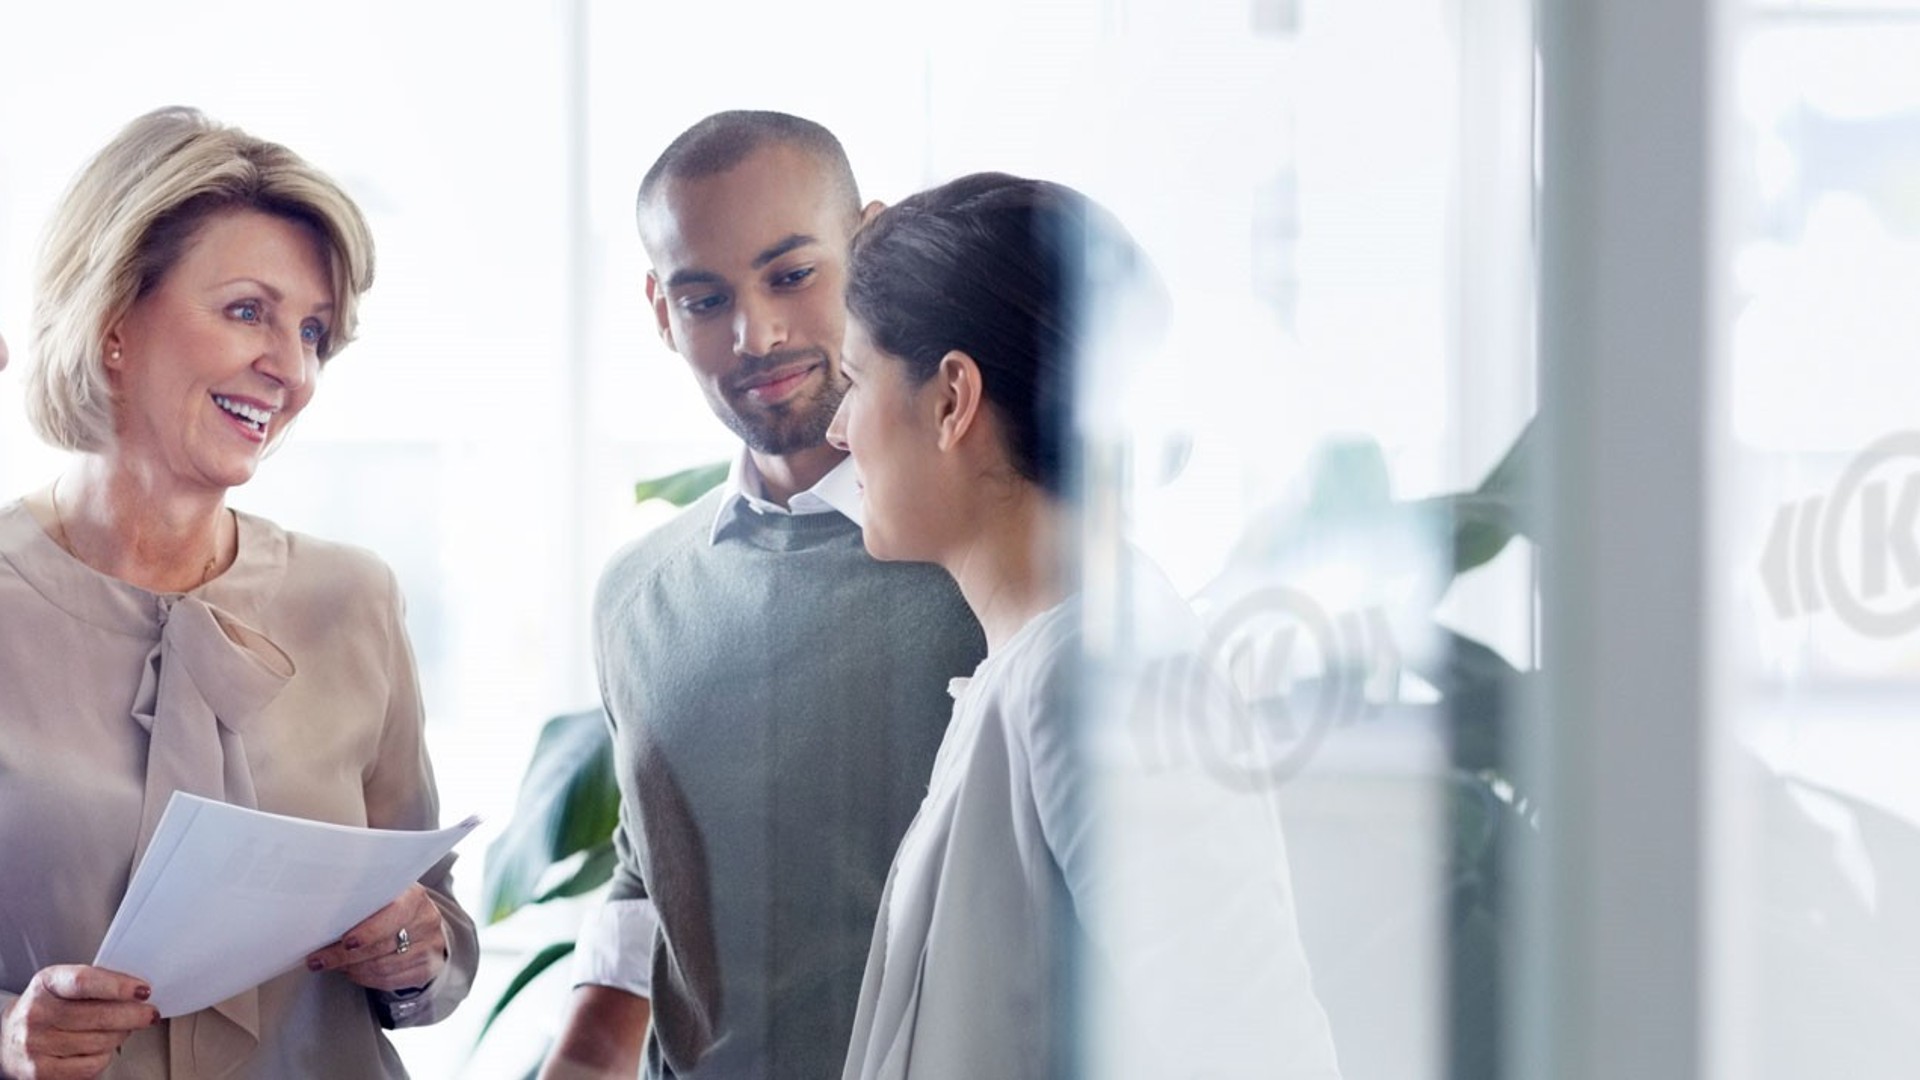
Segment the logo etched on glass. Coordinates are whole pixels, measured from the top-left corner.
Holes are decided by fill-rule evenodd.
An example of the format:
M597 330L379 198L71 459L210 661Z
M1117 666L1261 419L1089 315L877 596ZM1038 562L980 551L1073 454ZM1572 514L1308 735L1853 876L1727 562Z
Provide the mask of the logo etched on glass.
M1783 618L1815 614L1831 609L1841 622L1865 636L1892 638L1920 627L1920 430L1891 433L1868 446L1851 461L1830 494L1784 503L1776 512L1761 561L1761 576L1774 610Z
M1331 614L1308 593L1288 586L1270 586L1243 596L1210 621L1199 653L1178 664L1161 665L1140 685L1133 711L1134 733L1163 760L1197 761L1220 780L1241 787L1276 785L1301 771L1331 730L1373 712L1369 689L1383 679L1398 679L1399 657L1384 613L1377 608Z

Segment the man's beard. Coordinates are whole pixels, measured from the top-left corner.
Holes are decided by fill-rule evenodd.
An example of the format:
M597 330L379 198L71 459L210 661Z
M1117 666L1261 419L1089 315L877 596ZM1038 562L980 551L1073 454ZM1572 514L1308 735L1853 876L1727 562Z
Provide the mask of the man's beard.
M815 394L762 410L744 411L735 408L731 396L712 402L715 411L724 424L754 452L777 456L795 453L823 445L826 433L846 391L847 383L844 375L837 375L825 351L816 349L800 353L776 353L763 358L735 378L737 383L765 371L770 371L804 358L819 359L825 377Z

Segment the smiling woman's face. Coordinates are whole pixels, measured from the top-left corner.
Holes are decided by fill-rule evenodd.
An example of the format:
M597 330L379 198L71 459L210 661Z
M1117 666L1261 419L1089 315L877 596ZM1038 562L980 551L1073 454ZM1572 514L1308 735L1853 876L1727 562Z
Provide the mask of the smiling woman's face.
M141 460L149 473L168 476L180 487L226 489L250 480L265 449L310 400L335 309L327 258L318 235L304 224L250 210L221 213L204 221L181 257L151 292L141 297L109 334L108 369L114 387L116 451Z

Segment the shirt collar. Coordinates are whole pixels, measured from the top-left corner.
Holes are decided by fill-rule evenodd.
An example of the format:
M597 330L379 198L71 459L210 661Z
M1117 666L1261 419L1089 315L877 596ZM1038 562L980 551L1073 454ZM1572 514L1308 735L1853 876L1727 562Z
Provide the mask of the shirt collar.
M750 513L799 516L823 513L839 513L858 525L862 523L860 491L851 460L845 458L811 487L792 496L787 507L782 507L764 497L764 483L747 450L743 447L732 463L710 534L710 542L717 543L727 525Z

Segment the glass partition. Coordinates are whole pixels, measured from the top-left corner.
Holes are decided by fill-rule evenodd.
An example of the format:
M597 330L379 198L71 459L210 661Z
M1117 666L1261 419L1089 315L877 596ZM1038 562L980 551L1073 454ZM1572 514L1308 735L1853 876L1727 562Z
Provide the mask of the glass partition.
M1731 785L1722 806L1721 839L1733 849L1719 914L1729 922L1723 1076L1900 1076L1920 1049L1920 1002L1908 985L1920 959L1920 932L1909 897L1920 868L1920 801L1909 778L1920 751L1913 713L1920 696L1914 479L1920 443L1912 418L1915 289L1920 282L1920 85L1905 59L1920 42L1920 5L1757 2L1744 12L1734 68L1737 130L1726 197L1733 208L1726 416L1730 435L1722 472L1725 539L1717 552L1725 599L1715 624L1725 666Z
M1279 804L1299 932L1346 1078L1500 1076L1502 977L1511 929L1501 867L1530 834L1536 792L1518 777L1502 740L1521 717L1535 664L1532 459L1534 124L1532 25L1526 5L1380 0L1318 4L1310 0L1188 21L1160 5L1134 3L1088 46L1076 123L1106 137L1069 164L1136 234L1164 275L1172 307L1165 339L1115 374L1102 354L1082 391L1087 452L1085 562L1090 650L1118 649L1163 630L1121 565L1142 554L1187 596L1202 620L1201 659L1224 673L1236 700L1226 719L1182 714L1175 730L1140 728L1154 761L1201 760L1219 785L1268 793ZM1093 1029L1089 1075L1126 1075L1110 1057L1124 1033ZM1115 846L1127 843L1127 791L1109 796ZM1092 698L1136 726L1142 706L1095 689ZM1225 916L1198 894L1182 896L1196 922ZM1094 709L1090 727L1121 722Z

